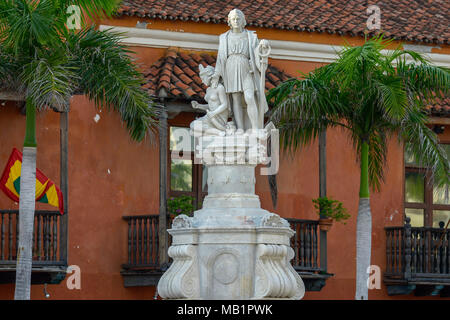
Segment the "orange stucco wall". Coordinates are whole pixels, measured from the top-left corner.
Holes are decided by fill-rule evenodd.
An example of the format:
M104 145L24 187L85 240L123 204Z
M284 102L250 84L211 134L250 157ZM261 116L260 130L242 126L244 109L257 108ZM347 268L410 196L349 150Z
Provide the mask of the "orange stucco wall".
M121 125L119 115L111 112L98 112L88 100L81 96L77 96L72 99L69 121L69 244L68 265L78 265L81 269L81 290L68 290L64 281L59 285L49 285L48 290L54 299L143 299L153 297L153 288L124 289L120 273L121 265L127 260L127 227L121 216L141 214L157 214L159 209L159 152L157 143L151 144L150 139L141 143L136 143L130 139L125 127ZM37 125L38 156L36 166L59 185L59 115L51 111L39 113ZM0 135L0 164L4 166L13 147L22 148L25 125L25 118L12 103L1 108L0 123L3 129ZM0 285L0 299L11 299L13 295L13 285ZM18 205L14 203L0 192L0 208L17 209ZM32 299L40 299L44 298L42 285L32 286ZM40 203L39 208L48 210L54 208ZM97 113L100 117L97 123L94 119Z
M81 269L81 290L68 290L65 281L58 285L48 285L52 299L153 299L154 287L125 288L120 274L121 264L127 261L127 223L121 219L123 215L156 214L159 208L158 141L156 137L141 143L132 142L125 128L121 123L119 114L97 110L85 97L77 96L72 100L69 118L69 265L78 265ZM353 299L355 286L356 220L359 185L359 171L354 150L347 134L338 128L327 131L327 194L343 202L352 216L345 225L336 222L328 235L328 271L334 275L320 292L307 292L304 299ZM279 198L277 209L272 207L267 177L257 174L256 191L261 199L262 207L286 217L317 219L311 200L318 196L318 146L317 141L293 155L282 154L279 173L277 177ZM379 193L372 193L371 201L373 218L372 249L372 263L380 266L383 272L385 265L385 225L401 225L403 216L403 151L395 138L389 144L388 162L385 173L386 179ZM37 166L50 178L59 183L59 115L49 111L39 113L37 126L38 151ZM13 102L0 107L0 124L3 129L0 135L0 168L4 166L12 148L22 146L26 118L19 113ZM260 38L281 39L323 43L342 43L342 37L257 29ZM218 34L226 30L228 26L198 23L159 21L154 20L149 27ZM293 76L299 71L308 72L321 65L317 63L271 59L270 63ZM164 49L134 47L139 63L149 66L164 54ZM388 299L386 288L382 283L381 289L369 291L370 299ZM12 299L14 285L0 285L0 299ZM0 208L17 209L18 205L11 202L4 194L0 192ZM32 289L32 299L44 299L43 285L34 285ZM134 26L137 19L128 18L113 21L114 25ZM450 126L443 135L450 143ZM93 121L96 114L100 115L100 121ZM357 44L361 39L352 38ZM48 208L40 203L39 208Z

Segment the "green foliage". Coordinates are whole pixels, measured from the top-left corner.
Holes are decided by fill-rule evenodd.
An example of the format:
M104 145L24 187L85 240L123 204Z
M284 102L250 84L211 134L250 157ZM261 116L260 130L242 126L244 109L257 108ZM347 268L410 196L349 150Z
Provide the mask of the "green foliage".
M81 8L88 18L93 19L97 19L107 17L111 17L116 11L118 7L122 0L52 0L56 8L62 13L67 13L67 8L72 5L75 5ZM83 22L87 22L84 19Z
M365 42L362 46L352 47L348 46L338 53L338 58L335 62L316 69L300 78L287 80L267 93L267 100L274 105L270 117L280 130L280 145L286 149L293 151L310 143L326 128L339 127L348 131L360 162L363 144L368 143L368 175L370 186L378 192L384 179L384 169L386 162L388 140L394 135L398 135L399 139L407 143L408 149L422 166L428 168L440 185L450 183L449 162L444 151L437 143L437 135L426 125L428 120L426 107L435 103L437 98L449 97L450 91L450 72L448 68L433 66L419 53L399 48L385 52L393 41L386 41L380 35ZM406 63L406 57L411 58L411 63Z
M171 186L172 190L183 191L192 191L192 165L181 162L172 162L171 167Z
M172 197L167 200L167 206L169 214L172 214L176 216L180 214L184 214L190 216L191 216L194 210L194 208L193 204L194 198L190 196L183 196L185 195L177 197Z
M88 26L86 18L95 19L109 17L114 13L120 1L114 0L0 0L0 84L13 88L31 99L36 108L51 108L60 111L67 110L71 96L75 94L86 94L100 108L111 109L119 112L132 138L139 141L156 128L156 105L143 87L144 79L130 55L134 53L121 44L122 34L96 30L94 26ZM81 10L81 30L69 30L66 25L69 18L74 13L66 11L70 5L77 5Z
M78 33L70 33L67 39L67 46L71 56L69 63L71 67L77 67L79 71L76 86L78 90L87 94L90 99L94 101L98 107L115 110L119 112L132 137L139 141L143 139L147 131L154 128L155 123L153 119L156 115L153 102L142 87L144 83L142 75L136 68L136 61L129 57L133 52L120 43L122 35L108 30L102 31L95 30L93 26Z
M345 207L343 207L343 203L337 200L332 199L327 197L320 197L312 200L317 211L317 214L330 218L331 218L337 222L342 222L343 224L347 224L342 220L347 220L350 216L350 215Z

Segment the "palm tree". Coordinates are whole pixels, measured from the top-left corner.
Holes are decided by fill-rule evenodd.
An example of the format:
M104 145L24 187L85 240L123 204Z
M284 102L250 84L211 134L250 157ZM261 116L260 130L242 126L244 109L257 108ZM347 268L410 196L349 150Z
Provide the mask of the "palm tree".
M100 108L112 109L119 112L132 138L141 141L155 124L155 110L149 96L142 88L143 79L129 55L130 51L120 44L121 35L105 31L98 31L93 27L87 27L87 21L112 15L119 1L113 0L1 0L0 4L0 78L5 80L2 84L11 88L24 95L26 102L26 129L20 187L21 193L19 207L19 241L17 255L15 299L30 299L33 221L35 208L35 182L37 145L35 135L35 110L49 108L62 112L67 112L72 94L85 94ZM69 30L66 25L73 14L68 8L76 4L82 13L81 20L82 30Z
M355 299L368 299L367 270L370 265L371 245L371 218L369 186L378 192L384 179L383 170L387 154L387 141L395 134L405 145L405 149L413 154L418 162L429 168L436 181L442 184L449 182L449 164L446 154L438 144L438 140L434 132L426 125L427 121L426 106L449 94L450 74L448 69L433 66L420 54L399 48L383 51L393 43L383 40L382 36L378 36L357 47L346 46L339 54L336 61L305 75L300 79L290 79L270 91L267 97L275 106L270 116L280 129L281 144L285 149L293 151L309 143L317 137L321 131L331 127L341 127L348 131L358 156L360 168L360 180L359 203L357 222L357 249L356 288ZM411 59L413 63L407 63L406 58Z

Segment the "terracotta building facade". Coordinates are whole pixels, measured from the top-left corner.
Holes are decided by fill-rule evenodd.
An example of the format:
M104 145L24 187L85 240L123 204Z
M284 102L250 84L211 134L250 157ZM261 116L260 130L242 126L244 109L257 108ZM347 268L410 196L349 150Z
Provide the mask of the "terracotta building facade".
M257 31L259 39L269 39L272 49L266 79L266 89L271 89L282 81L334 61L338 49L347 44L362 45L368 17L366 1L316 1L313 6L303 1L283 2L267 0L255 4L226 1L220 4L212 1L149 1L129 0L124 2L116 17L97 22L99 28L124 32L124 43L130 46L146 80L145 88L165 108L160 121L166 125L156 134L139 143L132 141L116 113L97 110L85 96L73 96L68 114L60 114L52 111L40 112L37 121L37 167L53 180L68 185L65 197L68 212L62 217L37 220L42 229L35 235L43 241L35 256L37 263L33 271L32 299L45 299L45 292L50 293L50 299L154 299L157 295L155 283L170 262L166 253L171 238L160 236L160 216L168 213L164 201L170 197L186 194L194 197L197 208L206 194L204 169L188 160L171 159L176 130L188 130L190 122L201 115L191 107L190 100L202 101L205 88L198 77L198 64L215 65L219 35L227 30L226 13L237 6L246 14L248 29ZM335 223L326 234L319 230L312 199L319 197L319 141L315 142L294 154L282 153L277 177L278 201L274 208L267 177L257 174L256 189L263 208L290 220L297 233L292 242L297 254L293 262L307 285L306 299L354 299L356 260L356 217L358 208L359 168L354 150L347 133L338 128L327 131L326 148L326 194L343 202L351 215L346 224ZM408 162L402 145L395 136L389 143L385 179L380 192L370 194L373 221L372 240L372 265L380 267L380 287L369 290L369 299L445 299L450 296L450 270L448 264L437 274L419 282L393 276L388 268L397 249L399 261L403 259L401 245L407 215L413 227L429 226L438 229L441 221L446 223L450 216L448 192L438 199L433 198L433 189L417 176L414 165ZM426 53L435 64L450 67L448 21L449 3L437 0L427 8L416 8L398 0L395 5L384 1L379 5L382 13L381 27L386 36L395 38L393 46L404 43L406 47ZM0 125L0 166L4 166L13 148L21 148L26 118L21 111L21 103L0 95ZM0 299L12 299L14 294L12 279L13 263L7 264L9 242L13 253L15 233L14 214L19 205L0 193L0 217L4 258L0 255ZM450 106L447 100L430 109L430 125L436 128L441 144L450 146ZM421 199L410 199L409 190L419 179L425 188ZM396 20L393 10L402 11L408 20ZM448 256L449 236L441 261ZM36 210L53 210L43 204L38 204ZM79 271L80 281L72 277Z

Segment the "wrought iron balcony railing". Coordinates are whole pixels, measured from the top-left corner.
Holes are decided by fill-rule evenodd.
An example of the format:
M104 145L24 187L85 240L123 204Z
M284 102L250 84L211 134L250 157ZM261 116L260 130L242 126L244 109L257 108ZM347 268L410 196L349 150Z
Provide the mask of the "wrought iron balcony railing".
M128 222L128 237L127 241L128 247L128 262L122 266L125 269L156 269L160 268L159 249L159 236L158 238L159 222L159 215L141 215L139 216L126 216L122 218Z
M295 234L291 239L291 246L294 250L295 255L292 261L293 267L298 271L319 272L321 271L326 272L326 268L321 268L319 258L319 254L320 246L318 234L319 232L318 228L319 224L317 220L287 219L295 233Z
M67 235L61 233L63 223L59 211L36 211L35 214L33 240L32 283L57 283L65 277L65 269L67 265L67 257L63 244L66 239ZM18 210L0 210L0 283L9 283L14 282L17 259L17 251L19 235Z
M127 240L128 254L128 258L126 263L122 265L122 272L125 286L150 285L156 285L159 278L168 267L168 264L161 263L160 254L159 225L159 215L137 215L135 216L124 216L123 218L128 224ZM291 246L294 250L295 255L291 262L294 268L302 277L308 289L312 291L319 290L323 287L327 278L331 276L326 269L326 261L323 260L326 255L320 255L320 250L326 250L326 243L320 243L320 234L318 220L287 219L295 233L291 240ZM168 219L168 225L166 229L170 228L171 223L171 219ZM169 242L166 248L170 246L171 237L169 237Z
M441 223L441 228L423 227L411 227L409 218L406 218L406 222L404 226L398 227L386 227L386 269L384 275L384 280L388 287L388 293L393 294L398 294L409 293L415 290L415 295L421 295L436 294L446 295L450 293L450 230L443 228L445 224Z

